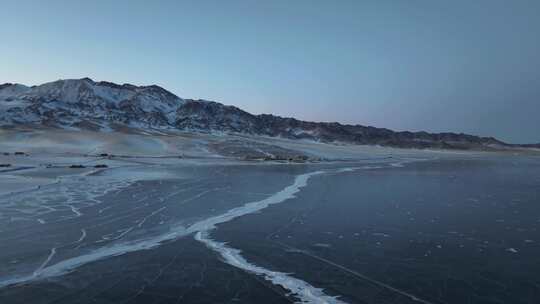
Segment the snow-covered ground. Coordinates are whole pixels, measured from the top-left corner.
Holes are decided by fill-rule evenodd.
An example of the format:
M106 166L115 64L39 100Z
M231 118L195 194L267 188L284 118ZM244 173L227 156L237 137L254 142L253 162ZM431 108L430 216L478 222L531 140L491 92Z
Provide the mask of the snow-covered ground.
M95 169L94 165L103 164L110 168L131 166L139 169L131 171L133 175L143 174L140 168L145 166L160 165L199 165L237 163L251 156L265 158L304 156L310 160L323 161L340 161L379 160L391 158L426 158L445 157L455 155L474 155L479 153L398 149L376 146L366 146L343 144L330 144L304 140L293 140L277 138L237 135L178 132L160 132L152 134L129 134L117 132L99 132L51 129L37 130L12 130L0 129L0 163L9 166L0 168L0 193L17 192L55 182L60 177L89 174L104 169ZM82 165L86 168L72 169L71 165ZM114 155L113 157L102 157L101 154ZM26 155L14 155L19 151Z
M313 141L239 135L180 132L157 132L141 134L129 134L117 132L97 132L53 129L33 130L18 130L0 129L0 163L10 167L0 167L0 194L12 193L29 190L45 185L57 182L59 178L92 174L101 171L111 174L121 171L110 171L111 168L130 167L130 177L144 179L149 175L142 168L150 166L185 165L219 165L243 163L252 165L274 163L270 161L245 162L244 160L252 156L263 158L305 156L309 162L342 161L382 161L394 158L431 158L481 155L481 152L461 152L396 149L387 147L321 143ZM105 169L93 168L97 164L107 165ZM73 165L81 165L86 168L68 168ZM101 154L114 155L113 157L102 157ZM21 151L26 155L14 155Z
M254 152L275 147L294 151L314 157L323 158L330 160L343 159L356 159L375 156L388 156L450 154L470 154L474 152L460 151L438 151L403 149L375 146L370 146L336 143L323 143L307 140L295 140L272 137L250 136L244 135L195 133L175 131L143 132L136 134L130 134L118 132L99 132L55 129L35 130L12 130L0 129L0 153L20 151L33 154L68 155L80 155L106 153L120 155L160 157L169 156L214 157L219 156L213 147L230 142L245 142L244 147L252 147ZM261 152L268 155L268 151Z

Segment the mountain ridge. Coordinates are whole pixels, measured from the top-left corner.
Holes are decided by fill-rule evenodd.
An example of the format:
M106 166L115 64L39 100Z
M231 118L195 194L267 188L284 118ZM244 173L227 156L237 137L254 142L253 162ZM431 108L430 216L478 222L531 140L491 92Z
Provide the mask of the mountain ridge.
M326 142L338 142L411 148L469 149L488 150L512 147L527 147L536 148L540 145L512 145L490 137L482 137L468 134L447 132L438 133L399 131L369 126L344 124L333 122L312 122L266 114L254 115L234 106L226 105L213 101L184 99L157 85L138 86L126 83L121 84L105 81L96 82L89 78L59 80L30 87L20 84L6 83L0 85L0 127L11 127L23 125L63 128L88 129L99 131L112 131L126 128L140 129L186 130L200 132L214 132L237 133L294 139L305 139Z

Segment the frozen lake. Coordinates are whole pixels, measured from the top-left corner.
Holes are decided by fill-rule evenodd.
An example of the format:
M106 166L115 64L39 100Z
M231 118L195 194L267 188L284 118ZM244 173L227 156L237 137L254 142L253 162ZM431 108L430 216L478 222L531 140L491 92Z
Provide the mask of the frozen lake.
M92 174L61 178L55 182L21 191L5 192L0 197L0 303L207 303L212 302L273 303L301 301L312 303L537 303L540 299L540 231L540 159L532 157L486 155L482 157L451 156L414 162L411 158L376 158L344 163L310 164L282 164L174 165L121 167Z

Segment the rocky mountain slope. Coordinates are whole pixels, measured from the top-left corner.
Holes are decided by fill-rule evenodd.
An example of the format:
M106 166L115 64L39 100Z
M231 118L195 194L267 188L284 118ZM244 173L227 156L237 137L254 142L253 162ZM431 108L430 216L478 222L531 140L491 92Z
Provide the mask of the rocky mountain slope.
M324 123L310 122L270 115L254 115L235 107L209 101L183 99L158 86L136 86L128 84L120 85L108 82L96 82L88 78L63 80L30 87L18 84L0 84L0 126L5 128L20 126L87 129L99 131L140 130L184 130L200 132L217 132L238 133L295 139L306 139L327 142L337 142L419 148L474 149L493 149L510 146L491 137L481 137L464 134L415 132L396 132L388 129L357 125L345 125L337 123Z

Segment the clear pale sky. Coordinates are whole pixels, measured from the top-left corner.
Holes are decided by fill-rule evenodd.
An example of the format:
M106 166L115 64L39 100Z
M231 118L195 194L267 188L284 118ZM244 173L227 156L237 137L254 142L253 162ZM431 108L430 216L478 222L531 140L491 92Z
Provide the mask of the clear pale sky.
M0 82L15 82L33 85L60 79L88 77L121 83L158 84L182 97L207 99L237 106L253 113L269 113L309 120L360 124L404 130L451 131L494 136L510 142L540 142L540 1L511 0L419 1L414 0L266 1L77 1L20 1L4 1L0 7Z

